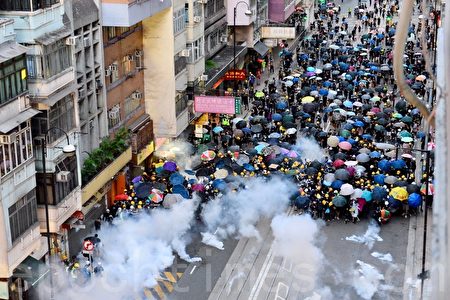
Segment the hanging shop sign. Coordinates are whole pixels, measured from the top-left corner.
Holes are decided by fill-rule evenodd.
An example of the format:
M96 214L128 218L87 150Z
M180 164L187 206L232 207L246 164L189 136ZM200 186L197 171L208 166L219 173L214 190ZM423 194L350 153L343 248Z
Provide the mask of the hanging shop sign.
M225 73L224 78L225 76L225 80L240 80L242 81L246 79L246 71L244 70L229 70Z
M270 27L264 26L262 27L261 28L261 38L268 39L295 39L295 27Z

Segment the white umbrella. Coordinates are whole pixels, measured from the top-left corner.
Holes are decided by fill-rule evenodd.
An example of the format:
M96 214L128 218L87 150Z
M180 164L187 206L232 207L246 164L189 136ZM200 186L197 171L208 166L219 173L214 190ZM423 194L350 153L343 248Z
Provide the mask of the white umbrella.
M395 149L395 145L394 145L387 143L375 143L375 147L379 149L386 150Z
M356 188L351 196L351 199L354 199L361 198L363 191L362 189L357 188L357 190Z
M162 203L164 208L170 208L177 203L183 201L184 198L179 194L167 194L164 198L163 203Z
M289 135L295 134L297 131L298 130L294 128L290 128L286 130L286 133Z
M294 78L294 77L290 75L291 76L287 76L283 79L286 80L293 80Z
M346 196L353 194L355 190L354 189L352 185L347 183L341 186L340 193L341 195Z
M345 164L347 166L356 166L358 163L358 161L345 161L344 165Z
M341 48L337 45L333 44L332 44L329 46L330 49L337 50Z

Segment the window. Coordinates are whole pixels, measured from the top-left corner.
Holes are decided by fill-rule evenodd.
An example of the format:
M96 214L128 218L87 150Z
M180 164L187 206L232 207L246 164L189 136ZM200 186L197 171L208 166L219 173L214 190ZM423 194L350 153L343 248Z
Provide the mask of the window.
M194 16L200 16L201 18L202 14L202 4L198 1L194 1L193 5L194 7Z
M10 101L27 90L27 78L26 59L24 54L13 59L7 61L0 64L0 105L4 104Z
M205 18L214 16L215 12L215 4L214 6L215 1L213 0L209 0L205 7Z
M186 109L187 105L187 100L186 95L182 93L178 93L176 96L176 116L178 116Z
M218 12L221 10L225 8L224 1L225 0L216 0L215 3L215 11Z
M175 56L174 60L175 72L175 76L177 75L185 69L186 69L187 61L186 63L186 58L184 57L179 56Z
M125 55L123 58L122 62L123 74L126 75L130 73L134 68L134 55L130 55Z
M187 45L187 48L192 50L191 51L190 62L193 63L194 63L202 57L204 56L204 39L205 38L201 37L193 43Z
M130 96L125 99L124 106L124 112L125 116L128 116L134 112L140 105L140 103L141 99L138 97L133 97L133 94L136 93L140 94L142 97L142 94L138 91L135 92L130 95Z
M28 160L33 157L32 145L31 130L30 121L26 121L19 126L12 132L9 133L10 143L6 143L0 144L0 176L2 177L8 174Z
M110 79L110 83L112 83L118 80L119 78L118 62L116 61L114 61L110 66L111 74Z
M108 39L109 40L110 40L116 37L117 36L116 31L116 27L112 27L108 26L109 27L103 27L106 29L104 29L107 35Z
M71 66L71 61L70 46L65 44L65 39L61 39L55 43L44 47L43 51L43 55L31 55L27 57L27 66L30 71L29 74L30 78L43 78L47 79L63 71Z
M24 233L32 226L38 222L37 211L36 194L34 189L26 195L18 200L18 201L8 208L9 219L9 223L11 236L11 242L13 243Z
M48 128L58 127L67 132L71 130L75 127L74 111L73 98L69 95L60 100L54 105L53 105L49 111L45 111L38 115L32 119L32 132L34 137L40 136L44 135ZM65 134L60 130L53 130L48 133L48 142L52 143Z
M112 128L117 125L121 122L121 116L120 111L121 109L120 104L117 104L111 108L108 112L108 127L111 128Z
M209 49L210 51L216 48L219 43L220 43L219 38L219 33L220 32L216 31L212 33L211 34L209 37Z
M185 9L183 8L174 12L173 20L174 32L175 35L181 32L185 29L186 25L185 20L185 14L186 16Z
M0 10L13 11L31 11L31 9L36 10L49 7L55 4L61 2L58 0L1 0L0 3Z
M42 173L38 173L36 177L37 183L37 199L39 204L45 204L44 195L44 185L47 188L48 202L51 205L57 205L67 197L78 185L77 159L76 156L66 156L63 160L56 164L55 168L56 172L48 174L45 182ZM70 171L67 181L61 182L57 181L57 173L63 171Z

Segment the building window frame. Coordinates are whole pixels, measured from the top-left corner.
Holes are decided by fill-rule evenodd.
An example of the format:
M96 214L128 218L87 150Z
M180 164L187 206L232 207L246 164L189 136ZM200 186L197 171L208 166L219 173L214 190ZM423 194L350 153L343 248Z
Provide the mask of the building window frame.
M11 241L13 244L26 232L34 225L38 223L37 210L37 205L36 192L34 188L24 196L19 199L12 205L8 208L9 222L10 231L11 237Z
M28 74L27 70L26 57L25 55L21 55L14 58L4 62L0 64L0 105L6 104L10 102L18 96L24 93L28 90L27 80Z

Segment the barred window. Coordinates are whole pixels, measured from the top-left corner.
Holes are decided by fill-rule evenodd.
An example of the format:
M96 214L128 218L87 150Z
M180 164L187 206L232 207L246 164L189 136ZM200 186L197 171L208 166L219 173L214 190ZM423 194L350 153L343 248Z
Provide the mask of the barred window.
M186 63L186 58L181 56L175 56L174 58L175 72L175 76L182 72L182 71L186 69L187 61Z
M43 55L31 55L27 56L27 67L29 71L29 78L43 78L47 79L63 71L68 68L72 65L71 58L70 46L65 44L65 39L61 39L53 44L44 47Z
M192 43L187 45L187 49L191 49L191 54L190 59L189 57L191 63L194 63L204 56L204 37L202 37Z
M135 91L125 99L124 108L124 112L125 116L129 116L131 114L140 106L141 100L143 98L141 93L139 91ZM137 97L136 95L141 95L141 97Z
M174 32L175 35L181 32L185 29L186 25L185 18L186 12L184 8L182 8L174 12L173 18L173 22Z
M0 64L0 105L8 102L27 90L27 75L26 60L24 55L14 58Z
M37 208L35 188L26 195L18 200L18 201L8 208L10 232L11 234L11 242L13 243L24 233L32 226L38 222L37 213Z
M108 127L111 128L112 128L121 122L121 114L120 110L121 110L120 104L118 104L114 106L108 111Z
M31 130L30 121L26 121L19 126L12 132L8 134L9 139L8 143L3 142L0 146L0 176L4 176L8 174L28 160L33 157L32 145Z

